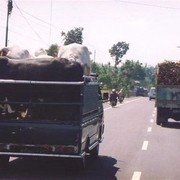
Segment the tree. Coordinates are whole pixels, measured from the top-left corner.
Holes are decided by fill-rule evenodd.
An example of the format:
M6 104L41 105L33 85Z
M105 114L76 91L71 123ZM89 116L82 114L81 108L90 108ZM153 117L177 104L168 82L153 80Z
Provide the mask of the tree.
M113 66L109 63L105 65L97 63L93 61L91 61L91 68L92 72L98 73L99 77L99 82L103 83L102 84L102 88L105 89L112 89L114 88L118 90L123 89L127 94L129 90L133 90L134 87L138 85L138 86L142 86L148 88L149 90L149 87L153 86L154 82L155 72L155 68L151 66L144 65L138 61L130 60L128 60L123 63L121 67L116 67L116 75L115 72L115 67Z
M125 42L118 42L118 43L113 45L111 49L109 49L109 54L110 52L111 57L115 57L115 67L117 67L117 66L121 61L121 59L126 53L129 49L129 44L128 44Z
M83 39L82 34L83 28L81 27L77 28L74 28L74 29L67 32L68 33L62 32L61 33L61 37L65 38L63 39L64 41L64 45L66 45L74 43L82 44L83 43Z
M112 74L112 69L114 68L109 65L111 64L106 65L102 65L93 61L91 61L91 71L98 74L99 80L100 83L101 81L102 85L102 89L112 89L112 79L113 81Z
M57 57L59 48L57 44L52 44L46 51L48 55L55 57Z
M134 87L136 84L136 82L139 82L141 85L143 81L144 82L146 75L145 70L143 66L139 61L127 60L126 59L125 64L124 62L120 68L120 73L121 85L123 89L128 92L130 90L134 89Z
M143 85L147 87L149 89L151 88L149 87L155 86L155 67L151 66L147 66L146 64L145 69L146 77L144 83L143 81L144 84Z

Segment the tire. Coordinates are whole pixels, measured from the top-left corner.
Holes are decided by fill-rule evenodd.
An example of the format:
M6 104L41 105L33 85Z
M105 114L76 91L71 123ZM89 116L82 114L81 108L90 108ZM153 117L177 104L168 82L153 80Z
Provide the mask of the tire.
M8 167L9 163L9 156L0 155L0 169L6 169Z
M168 120L168 109L166 108L157 108L157 112L156 123L157 125L161 125L165 126L167 124Z
M76 167L74 167L78 170L85 170L87 167L87 156L86 155L81 158L79 159L76 159Z
M162 121L162 116L160 110L160 108L157 108L156 124L158 125L161 125Z
M167 122L162 122L161 126L164 127L166 127L167 126Z
M111 101L111 106L114 107L116 106L117 102L115 101Z
M86 169L87 165L87 156L85 155L82 159L82 168L80 169Z
M96 146L91 150L90 150L89 154L90 152L90 157L93 159L97 159L99 155L99 144Z
M77 166L78 170L85 170L87 167L87 154L86 154L88 151L89 142L89 138L87 138L85 147L84 151L85 153L83 157L79 159L77 159Z
M124 100L119 100L120 103L124 102L122 101Z

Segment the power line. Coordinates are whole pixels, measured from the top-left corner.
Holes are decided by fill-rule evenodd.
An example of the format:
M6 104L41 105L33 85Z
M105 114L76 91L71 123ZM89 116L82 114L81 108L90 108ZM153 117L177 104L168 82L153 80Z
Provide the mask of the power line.
M40 24L31 20L29 21L33 21L31 22L38 24L41 28L43 24L44 25L48 25L50 29L48 30L50 30L49 35L49 40L50 42L51 32L52 27L57 28L55 29L60 29L56 26L55 26L51 23L52 15L51 15L50 19L50 23L47 22L42 20L42 19L36 17L26 12L19 7L15 1L14 4L15 2L15 7L20 13L20 14L15 11L12 13L17 13L15 14L25 19L26 22L32 30L40 40L44 42L44 44L48 45L49 44L45 42L41 37L34 29L27 18L24 16L22 12L24 12L24 14L26 14L32 17L40 22L44 23L42 24ZM18 26L15 26L13 29L13 30L8 30L16 34L21 35L25 37L25 35L20 33L16 31L15 30L14 32L14 28L18 28ZM5 29L5 27L3 26L0 27L1 29ZM38 41L37 39L31 37L31 39L35 39L37 41ZM52 11L52 4L51 6L51 13ZM48 35L47 33L46 38ZM0 12L1 14L2 12L2 11ZM23 28L22 26L21 29ZM3 0L5 1L7 0ZM30 37L29 35L28 37Z
M47 31L47 25L43 24L39 24L38 22L33 21L30 19L27 20L32 24L32 23L38 25L40 29L42 29L45 34L44 30L44 28L45 26ZM15 25L13 28L16 29L14 28L20 29L18 28L22 29L20 30L25 29L24 26L22 26L20 27ZM19 13L15 12L13 12L17 14L15 15L22 17ZM14 24L13 20L11 24L14 25ZM46 37L48 36L48 33L45 33L47 34ZM31 24L31 26L32 26L32 25ZM44 26L44 27L43 28L43 26Z
M28 24L31 29L36 35L40 40L44 42L44 44L48 45L41 37L34 29L26 18L23 14L21 10L18 6L16 2L14 1L16 8L18 9L22 16L25 20L27 24Z
M51 23L49 23L31 14L26 11L25 12L22 8L21 11L35 19L45 24L50 25L50 26L55 28L58 29L59 29L59 28ZM51 8L52 8L52 7L51 6ZM52 12L51 11L51 13L52 13ZM51 15L52 17L52 14Z
M40 41L39 40L31 36L28 36L18 32L10 29L9 31L15 34L17 34L17 35L22 37L22 36L31 38L32 39L36 41ZM0 25L1 30L2 29L5 29L5 26Z
M8 30L11 32L20 36L28 37L37 41L40 41L31 36L28 36L13 30ZM0 24L0 28L3 29L5 29L5 26L1 26Z
M133 4L137 5L146 6L160 8L169 9L176 10L180 10L180 8L171 7L167 6L156 5L152 4L142 3L130 1L126 1L118 0L118 2L122 3Z
M51 25L51 27L58 29L60 29L58 27L45 21L30 14L23 10L24 9L19 8L23 13L33 18L34 19L38 20L38 21L43 23L41 24L39 24L37 25L44 26L46 27ZM2 16L3 18L4 14L2 12L4 9L0 7L0 16ZM21 16L22 18L22 15L18 15L20 14L15 11L13 11L13 15L15 12L17 16ZM37 24L37 22L31 20L29 21L33 21L32 22Z

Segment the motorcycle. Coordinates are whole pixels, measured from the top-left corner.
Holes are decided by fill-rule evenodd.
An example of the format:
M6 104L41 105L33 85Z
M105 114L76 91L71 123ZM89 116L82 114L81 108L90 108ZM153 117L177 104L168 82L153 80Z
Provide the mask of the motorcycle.
M117 104L117 100L111 100L110 103L112 107L116 106Z
M110 99L110 105L113 107L117 105L117 101L118 95L115 90L116 89L113 89L110 95L109 101Z
M123 96L119 96L119 102L122 103L124 99L124 97Z

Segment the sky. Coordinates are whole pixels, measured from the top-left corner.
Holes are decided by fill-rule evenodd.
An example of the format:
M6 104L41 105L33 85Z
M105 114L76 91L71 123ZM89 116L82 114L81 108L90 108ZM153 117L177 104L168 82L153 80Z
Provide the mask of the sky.
M58 44L59 46L63 44L63 40L60 33L63 31L67 33L68 31L78 27L83 27L83 44L87 46L92 53L91 58L92 59L99 63L106 64L109 62L113 63L113 60L109 53L109 49L118 42L124 41L129 44L129 49L122 59L123 63L126 59L130 60L139 61L150 66L154 66L158 63L164 60L180 60L180 0L98 0L13 0L13 8L9 20L8 46L12 46L17 45L28 50L32 53L39 48L47 49L52 44ZM0 48L5 47L5 37L7 14L7 0L0 0Z

